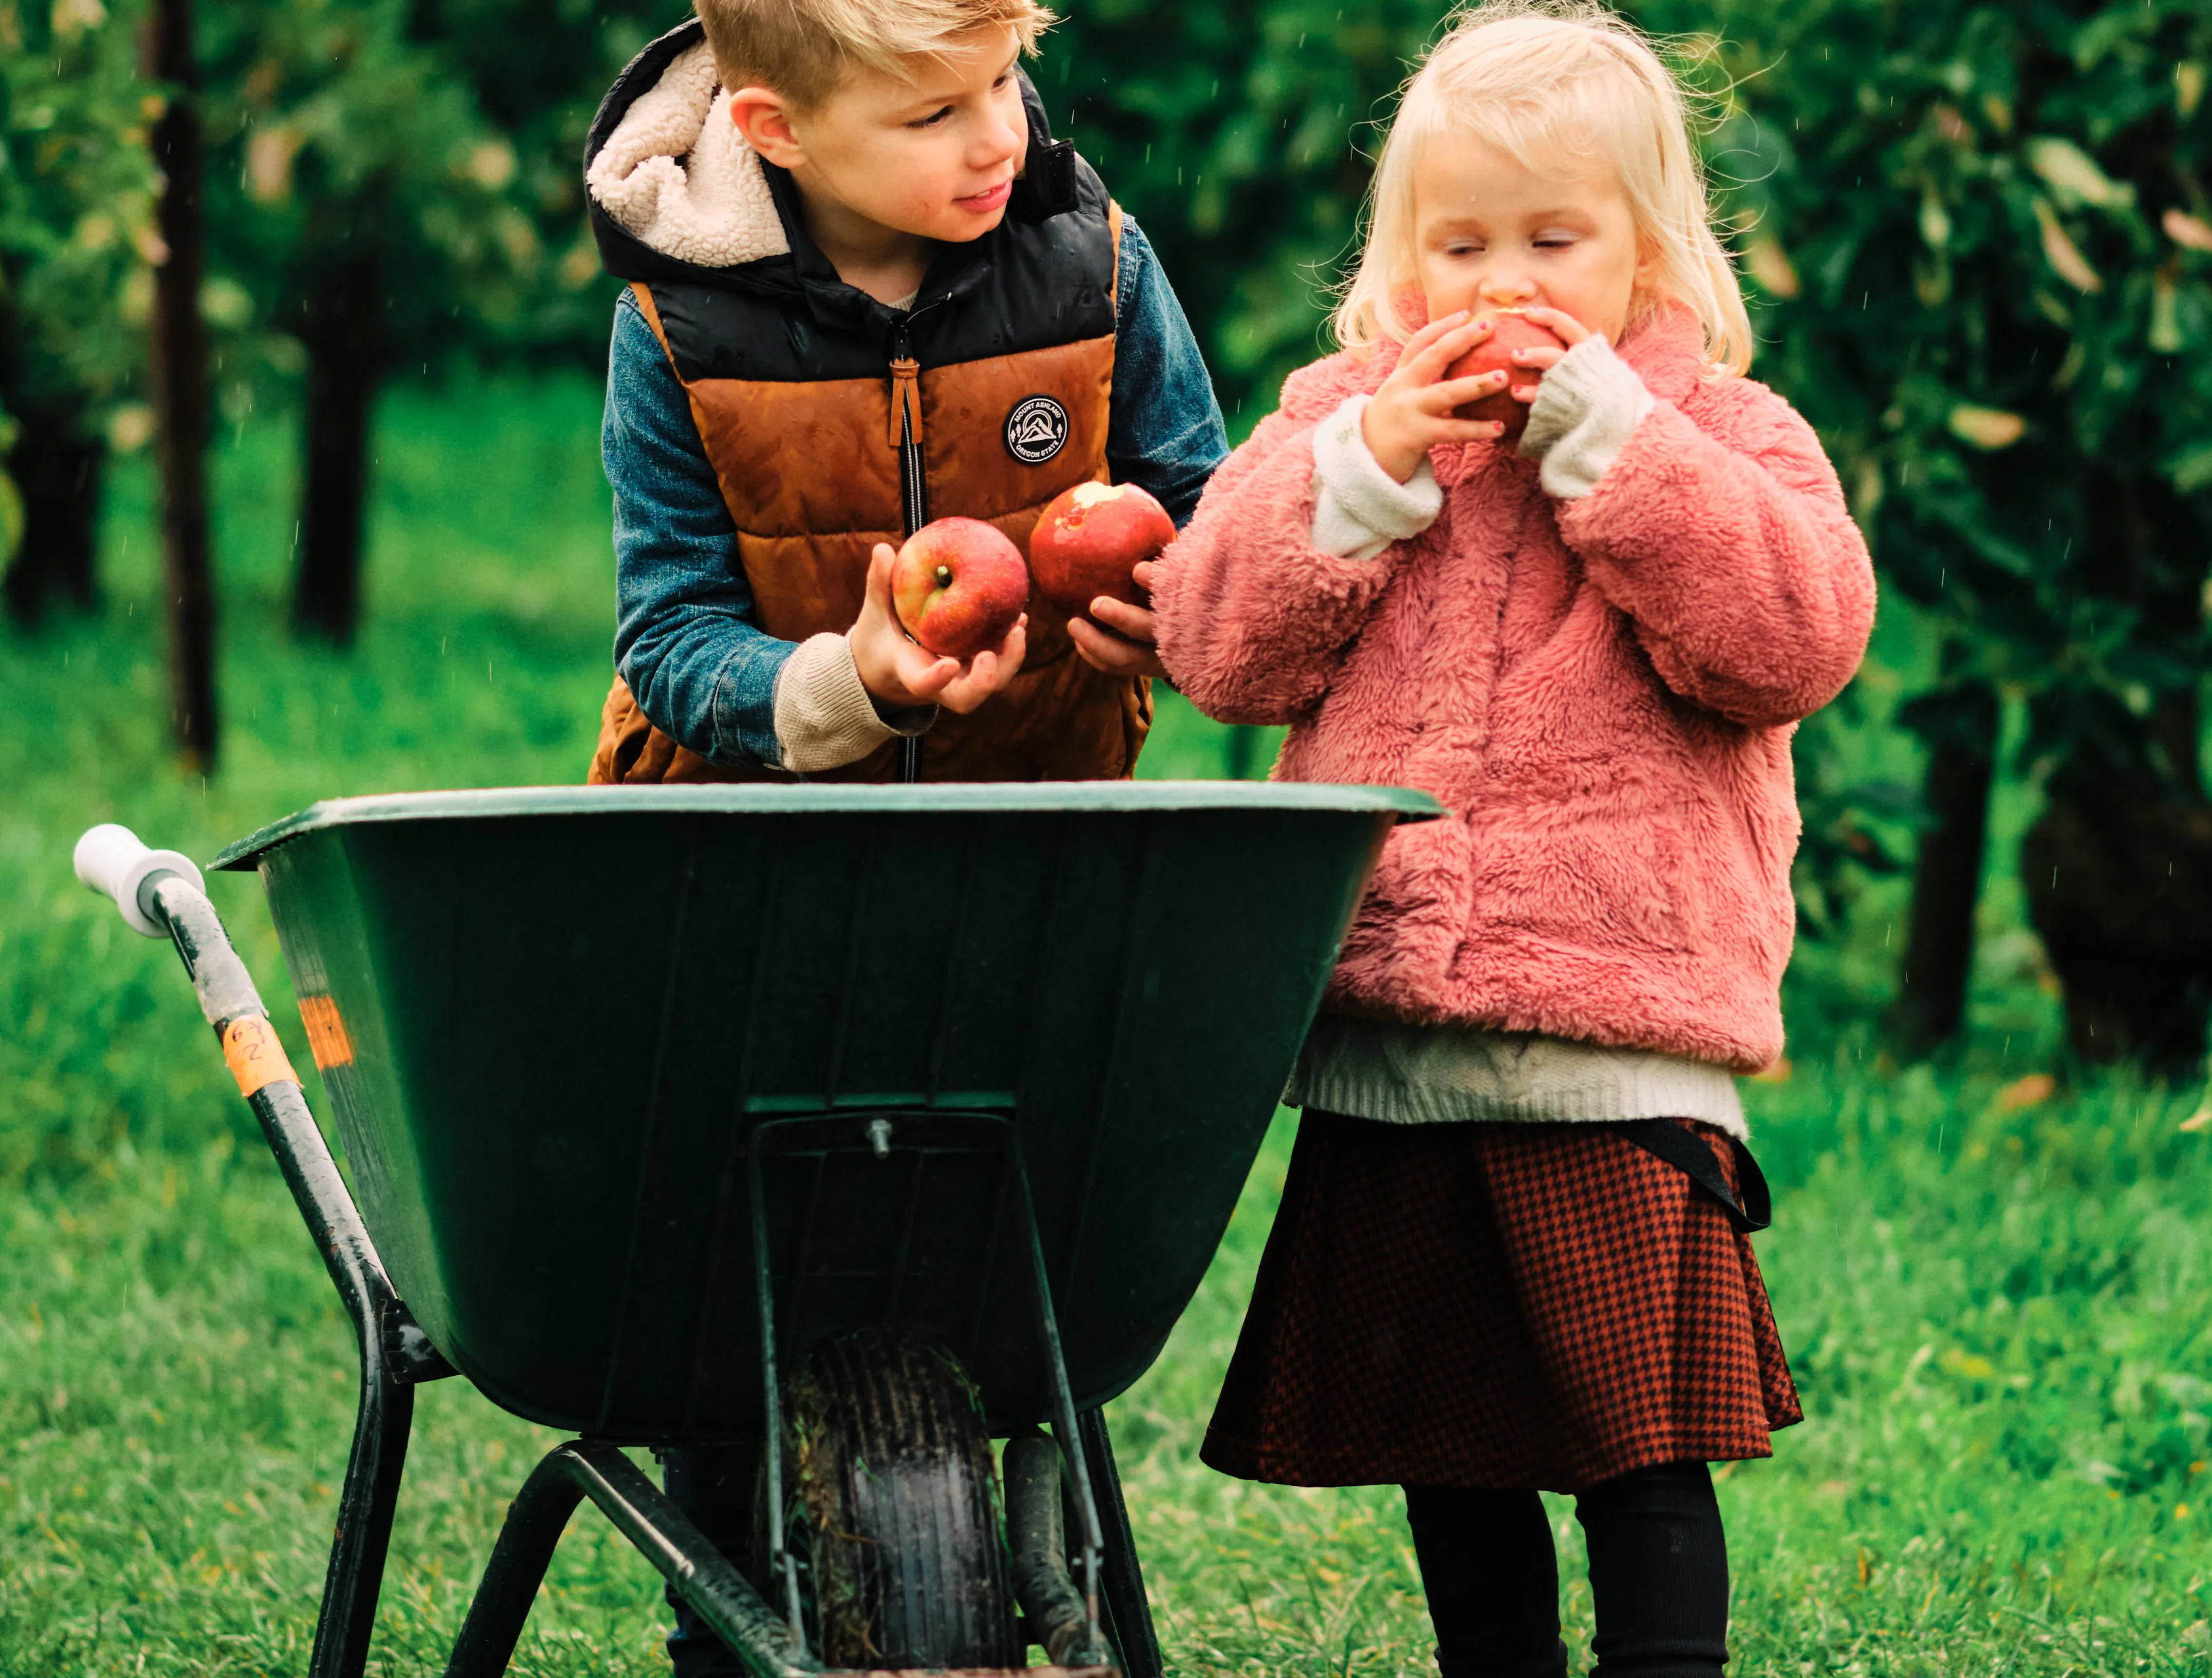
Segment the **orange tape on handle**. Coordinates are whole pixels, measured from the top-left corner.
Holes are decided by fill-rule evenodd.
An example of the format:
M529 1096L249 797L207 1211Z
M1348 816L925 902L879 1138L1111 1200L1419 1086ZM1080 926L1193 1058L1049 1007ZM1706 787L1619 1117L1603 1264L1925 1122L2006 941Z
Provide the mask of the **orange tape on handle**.
M276 1081L299 1082L274 1028L266 1018L247 1017L234 1020L226 1029L222 1040L226 1060L243 1096L249 1099L269 1084Z

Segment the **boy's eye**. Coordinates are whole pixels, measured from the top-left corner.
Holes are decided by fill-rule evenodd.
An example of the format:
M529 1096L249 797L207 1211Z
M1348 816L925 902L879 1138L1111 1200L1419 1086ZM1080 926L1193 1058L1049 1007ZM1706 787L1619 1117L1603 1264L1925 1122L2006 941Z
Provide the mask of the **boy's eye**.
M909 123L908 126L916 129L925 129L939 125L952 113L953 107L948 105L929 116Z

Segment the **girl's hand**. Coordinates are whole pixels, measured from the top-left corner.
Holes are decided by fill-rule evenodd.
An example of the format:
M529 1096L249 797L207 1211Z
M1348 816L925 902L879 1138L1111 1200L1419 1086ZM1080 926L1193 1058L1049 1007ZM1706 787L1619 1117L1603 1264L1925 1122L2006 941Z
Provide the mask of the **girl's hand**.
M1464 311L1430 323L1409 340L1396 368L1372 398L1362 418L1362 435L1378 465L1397 483L1407 482L1432 447L1443 444L1497 441L1504 430L1498 422L1462 420L1453 415L1455 409L1507 388L1510 375L1505 369L1453 380L1444 376L1451 364L1492 335L1492 323L1487 314L1474 318Z
M1512 359L1516 368L1528 368L1540 375L1561 361L1569 350L1594 334L1572 316L1557 309L1536 306L1525 311L1527 319L1547 328L1560 339L1565 349L1541 348L1526 349L1513 352ZM1540 385L1514 385L1512 392L1515 399L1533 404L1540 391Z
M897 620L890 593L890 575L896 553L888 544L878 544L873 549L860 615L846 635L863 685L878 703L895 709L937 704L959 714L971 712L1006 684L1020 668L1025 651L1025 613L995 649L981 650L965 661L931 654L912 640Z

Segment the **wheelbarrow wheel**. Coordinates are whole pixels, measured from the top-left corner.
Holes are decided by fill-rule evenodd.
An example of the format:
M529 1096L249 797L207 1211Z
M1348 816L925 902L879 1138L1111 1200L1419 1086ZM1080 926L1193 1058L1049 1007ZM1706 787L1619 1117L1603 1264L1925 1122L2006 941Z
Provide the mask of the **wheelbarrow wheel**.
M1007 1668L1022 1663L994 1455L975 1386L955 1356L945 1348L894 1329L877 1328L826 1340L814 1347L789 1386L787 1450L794 1494L786 1528L806 1568L818 1651L833 1668Z

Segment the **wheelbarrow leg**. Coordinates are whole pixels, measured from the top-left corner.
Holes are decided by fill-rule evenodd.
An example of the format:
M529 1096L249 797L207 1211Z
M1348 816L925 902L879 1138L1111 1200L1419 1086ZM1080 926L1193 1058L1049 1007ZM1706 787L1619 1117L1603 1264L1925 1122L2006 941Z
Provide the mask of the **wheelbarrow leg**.
M447 1668L447 1678L495 1678L505 1671L565 1525L580 1502L588 1496L629 1542L646 1556L756 1678L790 1678L820 1670L819 1664L793 1649L789 1628L703 1535L619 1450L607 1444L575 1439L557 1447L541 1461L515 1499Z
M365 1669L411 1426L414 1389L391 1378L379 1346L365 1348L360 1403L310 1664L310 1678L360 1678Z
M173 868L150 872L128 897L148 927L167 933L193 981L205 1018L214 1029L355 1327L360 1358L361 1398L310 1664L310 1678L359 1678L364 1671L411 1424L412 1384L453 1374L398 1299L277 1039L252 979L197 879ZM128 834L124 851L148 855Z
M1126 1678L1164 1678L1164 1663L1145 1589L1139 1557L1103 1410L1081 1412L1078 1423L1084 1457L1103 1530L1103 1588L1107 1629L1121 1657Z

